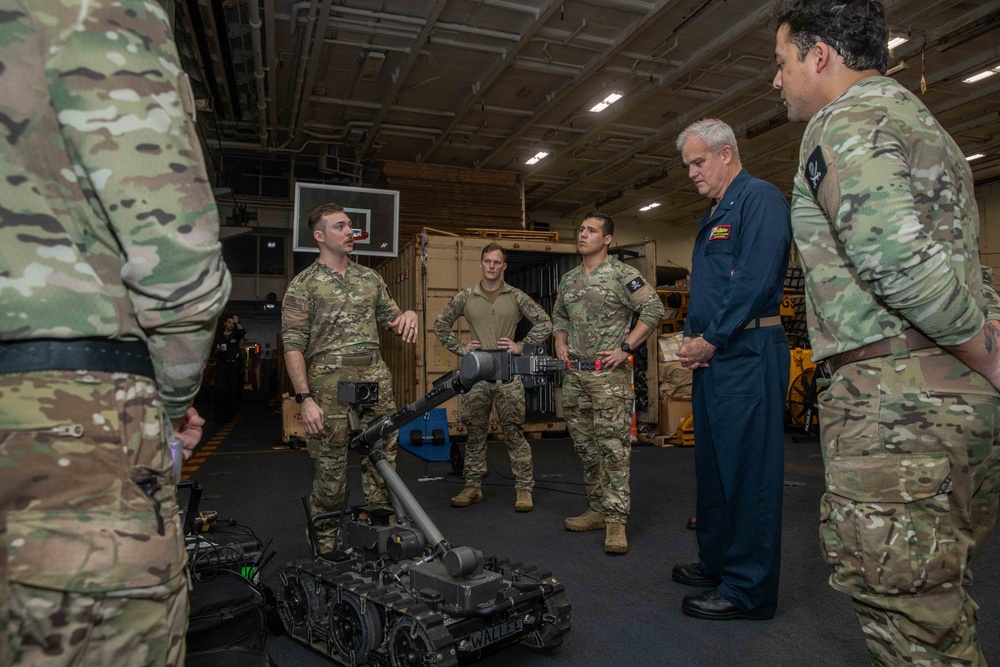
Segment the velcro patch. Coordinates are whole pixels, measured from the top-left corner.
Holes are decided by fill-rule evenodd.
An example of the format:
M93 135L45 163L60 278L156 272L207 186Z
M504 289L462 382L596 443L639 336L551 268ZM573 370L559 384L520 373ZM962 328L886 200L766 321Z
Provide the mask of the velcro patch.
M286 294L284 298L282 307L286 310L290 310L303 311L307 309L307 300L303 297L290 294Z
M821 146L817 146L808 158L805 168L805 176L814 197L817 196L822 182L828 171L828 168L822 150Z
M724 225L718 225L711 230L709 241L728 240L731 234L731 225L726 224Z
M629 292L633 294L640 289L646 284L641 277L636 277L626 285Z

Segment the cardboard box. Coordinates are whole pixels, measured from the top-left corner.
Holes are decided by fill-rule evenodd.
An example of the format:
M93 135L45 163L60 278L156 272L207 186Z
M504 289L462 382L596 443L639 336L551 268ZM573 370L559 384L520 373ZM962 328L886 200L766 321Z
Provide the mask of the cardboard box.
M674 436L681 424L692 411L692 404L690 400L671 398L663 398L659 404L659 417L658 430L661 435L670 436Z
M283 442L290 443L293 436L300 447L306 440L306 434L301 420L300 409L293 396L285 394L283 397L282 408Z
M683 340L683 331L671 334L666 334L659 336L657 340L658 346L658 362L677 361L677 351L679 351Z

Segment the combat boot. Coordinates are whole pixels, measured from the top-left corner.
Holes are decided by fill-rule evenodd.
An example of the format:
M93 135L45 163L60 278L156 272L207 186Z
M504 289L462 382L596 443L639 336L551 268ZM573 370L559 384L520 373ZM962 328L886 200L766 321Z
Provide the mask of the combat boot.
M474 504L483 502L483 495L480 487L466 486L459 494L452 498L450 502L453 507L467 507Z
M602 514L589 508L581 515L567 518L564 522L564 527L568 530L575 532L582 532L602 529L605 525Z
M625 524L619 523L607 523L606 528L605 553L624 554L628 552L628 544L625 531Z
M523 489L516 489L516 495L515 510L518 512L531 512L534 508L531 490Z

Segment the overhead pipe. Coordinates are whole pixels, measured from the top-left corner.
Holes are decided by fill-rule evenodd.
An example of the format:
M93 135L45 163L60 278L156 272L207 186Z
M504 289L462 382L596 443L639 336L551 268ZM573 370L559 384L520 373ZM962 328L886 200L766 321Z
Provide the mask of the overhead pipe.
M308 19L303 30L302 46L300 50L298 71L296 77L295 90L290 108L289 136L280 148L286 148L294 138L299 105L302 96L307 65L311 51L312 36L319 0L311 0Z
M266 95L264 81L265 75L261 42L261 25L259 0L249 0L250 20L254 68L253 74L256 80L257 103L260 144L266 147L268 142L268 136L266 114L267 108Z

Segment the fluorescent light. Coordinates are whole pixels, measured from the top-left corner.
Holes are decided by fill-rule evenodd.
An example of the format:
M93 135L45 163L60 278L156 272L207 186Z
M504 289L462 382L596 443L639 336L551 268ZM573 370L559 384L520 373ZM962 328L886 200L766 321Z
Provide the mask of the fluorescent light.
M549 155L549 152L541 151L537 153L532 157L525 161L527 165L533 165L537 163Z
M906 37L897 36L890 39L888 43L888 47L891 51L896 48L909 41Z
M639 209L642 212L648 211L660 206L660 204L656 202L644 206Z
M1000 71L1000 65L998 67L978 73L974 75L963 80L964 83L969 83L969 84L977 82L992 76L996 74Z
M966 160L970 162L985 157L985 154L980 153L976 153L965 157Z
M607 108L612 104L622 98L623 94L612 93L599 103L590 109L591 112L597 113L601 112Z

